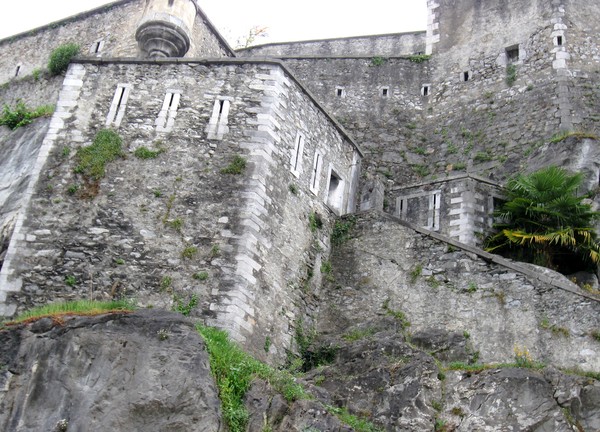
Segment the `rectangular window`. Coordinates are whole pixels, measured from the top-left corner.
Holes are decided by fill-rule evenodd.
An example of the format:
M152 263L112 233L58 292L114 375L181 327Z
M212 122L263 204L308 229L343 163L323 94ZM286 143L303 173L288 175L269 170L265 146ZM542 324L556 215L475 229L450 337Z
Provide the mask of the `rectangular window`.
M329 179L327 191L327 197L326 202L328 206L339 214L342 213L344 193L344 182L340 175L330 165L329 172Z
M15 76L15 77L19 77L18 76L20 72L21 67L20 65L16 67Z
M336 93L337 97L345 98L345 91L344 87L337 86L336 89Z
M505 49L506 53L507 63L512 64L510 63L515 63L519 61L519 45L515 45L508 47Z
M461 73L461 80L465 82L469 81L470 77L470 75L468 71L466 71Z
M320 178L322 166L322 157L321 153L317 151L315 154L313 164L310 183L309 187L312 192L316 195L318 195L319 189Z
M229 132L228 123L228 116L230 108L230 98L221 97L215 100L211 117L208 125L206 129L208 139L222 140L224 135Z
M430 85L428 84L426 84L422 86L421 91L422 96L428 96L430 93Z
M125 115L126 105L132 86L129 84L118 84L117 88L106 119L106 126L114 126L119 127L124 116Z
M161 110L155 122L156 127L158 132L167 132L171 131L174 125L175 119L177 112L181 96L180 91L173 90L169 90L166 94Z
M174 5L174 0L168 0L168 6L171 7Z
M382 87L381 90L381 96L384 97L388 97L389 95L389 87Z
M299 177L301 170L303 150L304 150L304 136L299 132L296 138L294 151L292 153L290 161L291 167L291 172L297 177Z

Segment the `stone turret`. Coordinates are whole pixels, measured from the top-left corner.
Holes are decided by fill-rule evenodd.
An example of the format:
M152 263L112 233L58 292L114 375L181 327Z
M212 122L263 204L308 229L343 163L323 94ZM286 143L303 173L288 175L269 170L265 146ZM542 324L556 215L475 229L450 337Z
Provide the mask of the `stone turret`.
M136 39L143 57L151 58L183 57L190 48L192 32L197 12L197 6L194 0L146 0L146 5L143 17L136 32Z

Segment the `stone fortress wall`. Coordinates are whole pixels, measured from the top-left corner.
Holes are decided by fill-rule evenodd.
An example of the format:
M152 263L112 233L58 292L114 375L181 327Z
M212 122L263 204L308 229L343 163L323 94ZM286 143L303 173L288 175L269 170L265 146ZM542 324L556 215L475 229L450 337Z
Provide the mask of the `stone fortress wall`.
M234 62L225 63L131 62L112 60L90 60L70 65L52 121L38 160L39 180L30 192L31 200L25 217L20 218L1 275L2 295L8 297L4 315L52 300L91 297L105 298L120 293L148 305L168 306L175 295L189 300L194 294L210 320L229 330L236 339L263 347L267 335L273 343L273 354L291 342L290 324L302 306L302 285L316 283L306 276L328 251L328 227L335 216L353 210L361 156L357 148L278 63ZM107 176L99 183L98 195L90 199L94 186L75 173L77 148L91 144L96 133L109 125L124 139L126 157L107 168ZM221 173L236 155L246 158L248 168L241 176ZM141 160L132 154L138 146L165 150L157 159ZM310 213L319 214L325 227L314 234L309 227ZM113 109L115 95L126 88L127 93L118 109ZM199 282L192 275L206 271L209 275L207 282ZM163 114L165 100L172 101L171 94L178 100Z
M149 305L170 307L174 296L187 299L196 294L203 316L252 348L270 345L269 355L281 358L290 344L297 318L318 315L321 294L321 263L329 259L329 233L336 216L355 210L361 164L363 187L373 180L385 184L384 210L429 227L423 216L440 208L440 232L472 245L490 221L486 218L497 192L495 183L530 165L547 147L548 139L563 128L596 132L594 113L600 101L593 81L599 59L594 39L584 31L598 8L578 1L541 0L531 3L494 1L484 8L479 0L429 1L430 18L427 32L266 45L233 54L200 11L195 26L197 35L184 59L159 60L121 59L141 55L134 35L149 2L121 1L98 11L0 43L0 63L5 83L0 90L1 100L11 102L37 90L59 101L52 122L37 122L32 137L18 131L0 135L0 144L21 159L38 160L8 176L2 211L19 195L29 207L20 217L0 275L1 315L59 298L134 296ZM63 84L60 79L15 77L18 60L14 53L67 42L84 24L91 28L81 46L98 47L97 40L105 40L100 57L74 61ZM124 137L128 157L111 164L94 200L81 199L87 185L74 173L76 148L90 143L97 131L108 125ZM240 177L220 173L237 154L247 159L248 169ZM166 150L154 160L139 160L132 154L139 146ZM45 64L50 49L22 66L25 74ZM322 219L323 227L310 229L309 215ZM13 222L20 203L1 216ZM572 148L592 148L596 142L588 139ZM192 278L201 271L210 274L206 282ZM127 101L123 108L115 95L120 91ZM195 248L193 260L182 254ZM111 34L114 22L123 33ZM31 94L30 104L44 99ZM364 147L364 155L349 137ZM514 65L514 79L507 78Z

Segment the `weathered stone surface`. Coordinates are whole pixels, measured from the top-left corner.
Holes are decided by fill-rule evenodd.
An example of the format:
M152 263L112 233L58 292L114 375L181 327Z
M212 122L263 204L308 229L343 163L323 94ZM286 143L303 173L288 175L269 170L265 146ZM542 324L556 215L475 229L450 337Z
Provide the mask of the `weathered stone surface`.
M0 332L0 362L2 366L0 385L0 429L7 432L28 431L52 431L61 420L67 420L68 430L105 431L143 430L148 431L195 431L214 432L222 430L217 392L210 370L204 343L191 322L177 314L155 311L142 311L131 314L113 314L94 317L67 318L63 325L45 326L40 322Z
M526 347L536 360L562 367L578 367L592 372L600 369L599 359L600 345L592 335L600 326L600 301L578 295L578 288L563 276L550 270L533 267L534 271L518 272L421 234L384 214L371 213L358 216L350 237L332 256L333 280L322 296L322 307L318 322L319 330L328 334L339 333L358 322L366 322L386 312L383 305L405 314L415 334L437 328L456 334L468 334L473 355L485 362L513 362L515 346ZM558 284L568 285L575 293L539 281L534 277L545 272Z

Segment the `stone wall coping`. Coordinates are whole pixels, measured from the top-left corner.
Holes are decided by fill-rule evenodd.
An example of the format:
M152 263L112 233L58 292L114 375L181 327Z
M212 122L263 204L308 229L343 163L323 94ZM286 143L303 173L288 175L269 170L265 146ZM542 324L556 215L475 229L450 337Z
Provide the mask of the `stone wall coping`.
M315 105L329 120L340 133L363 158L364 156L363 151L343 127L335 118L285 65L282 61L268 57L226 58L163 58L151 59L129 58L111 58L80 57L73 59L72 63L104 65L113 64L132 64L137 65L148 64L177 64L200 65L232 65L255 64L263 64L272 65L280 67L289 78L295 82L298 86L309 98Z
M102 6L67 17L33 29L0 39L0 45L11 42L49 30L53 30L57 28L76 21L82 20L89 17L121 6L138 0L118 0ZM232 57L236 56L235 52L207 16L198 5L197 0L192 0L197 12L222 45Z
M462 174L458 174L434 180L429 181L391 187L389 191L397 191L437 184L447 183L447 182L465 179L472 179L482 183L488 184L495 187L500 189L504 189L504 185L496 182L488 178L474 174L468 173L464 173Z
M272 58L287 60L292 60L296 59L303 60L367 60L371 61L374 57L378 57L376 53L371 55L330 55L326 56L312 55L299 55L293 56L289 55L279 56L273 56L269 58ZM406 60L410 61L413 55L409 55L391 56L383 54L381 57L386 60ZM420 64L426 64L426 62L421 62L419 63L413 62L415 65ZM239 56L238 58L259 58L257 57L243 57Z
M382 34L368 35L330 38L302 40L297 41L275 42L257 45L254 45L250 47L237 50L237 52L249 51L253 49L274 46L289 46L298 44L339 41L362 39L374 39L398 36L415 35L426 35L426 30L421 30L419 31L403 32Z
M379 210L369 210L361 212L354 213L359 216L371 213L375 214L380 218L384 218L390 220L424 235L453 246L466 252L474 254L486 261L499 265L508 269L519 273L530 279L538 281L578 296L600 303L600 299L587 293L578 291L572 288L570 282L566 281L564 276L558 275L555 277L548 276L527 266L522 264L485 251L477 247L465 244L440 234L412 224Z

